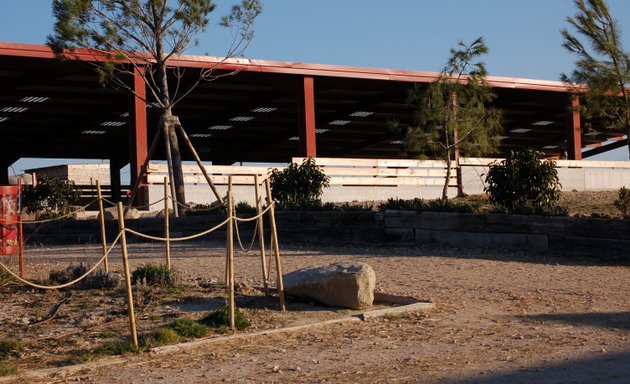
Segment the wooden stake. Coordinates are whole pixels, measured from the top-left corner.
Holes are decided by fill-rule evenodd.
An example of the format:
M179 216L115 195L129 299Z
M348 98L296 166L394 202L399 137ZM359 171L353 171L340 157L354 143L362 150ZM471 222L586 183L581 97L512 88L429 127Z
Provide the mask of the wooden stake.
M166 259L167 267L170 272L171 269L171 264L170 241L170 222L169 213L168 190L168 178L164 176L164 214L165 236L166 240L165 244L166 248Z
M228 283L229 305L229 314L230 328L235 331L235 312L234 277L234 258L233 235L234 215L233 217L234 207L232 196L232 178L230 175L229 180L229 186L227 194L228 202L228 212L230 216L230 220L228 221L227 232L227 249Z
M102 243L102 255L105 256L104 261L104 265L105 273L109 271L108 261L108 257L106 256L107 252L107 243L105 226L104 211L103 204L102 193L99 180L96 180L96 184L98 204L99 208L100 218L100 231Z
M285 302L285 298L281 266L277 230L275 219L275 209L272 199L269 178L265 179L265 183L267 198L267 203L270 207L269 211L271 235L271 241L275 259L277 275L277 286L280 302L280 307L282 311L286 311Z
M260 197L259 188L259 180L258 175L254 175L255 188L255 192L256 210L258 216L257 222L259 243L260 245L261 262L262 266L263 282L264 291L266 296L269 296L268 283L268 273L267 269L265 252L264 231L263 224L264 220L261 214L262 210L262 205Z
M202 162L197 153L188 136L183 128L181 124L177 124L176 126L180 134L188 148L193 157L198 165L203 175L218 201L222 204L222 199L215 186L208 174Z
M123 207L120 201L117 205L118 209L119 230L121 231L121 237L120 237L122 253L123 263L125 282L127 290L127 296L129 320L133 344L136 349L138 346L138 341L134 308L130 272L128 260L127 245L126 240L125 227Z

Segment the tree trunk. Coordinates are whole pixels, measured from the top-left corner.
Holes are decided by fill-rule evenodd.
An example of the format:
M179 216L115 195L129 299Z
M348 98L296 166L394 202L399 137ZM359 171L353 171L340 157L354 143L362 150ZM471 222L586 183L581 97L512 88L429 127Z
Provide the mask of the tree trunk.
M442 197L441 201L443 206L447 204L446 203L448 199L448 188L450 180L451 174L451 152L450 148L446 150L446 162L447 166L446 179L443 188Z
M181 156L176 131L176 127L179 123L178 117L165 113L162 117L161 125L163 125L165 132L165 140L169 141L170 152L172 164L172 176L173 180L171 181L174 187L176 203L186 204L185 195L185 191Z

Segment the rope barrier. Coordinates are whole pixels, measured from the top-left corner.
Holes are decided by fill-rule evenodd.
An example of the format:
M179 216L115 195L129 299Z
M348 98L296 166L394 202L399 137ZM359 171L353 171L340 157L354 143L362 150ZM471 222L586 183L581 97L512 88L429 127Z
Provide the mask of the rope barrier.
M23 224L42 224L54 221L62 220L62 219L73 216L79 211L85 211L86 208L98 201L98 199L96 199L83 206L77 208L76 211L70 212L64 215L57 217L49 219L36 220L32 220L22 221ZM17 224L21 222L19 221L5 219L0 220L5 223Z
M245 248L242 243L242 241L240 237L240 231L238 225L239 220L234 220L234 225L236 232L237 240L240 248L244 253L248 253L253 247L255 241L258 234L258 227L259 223L257 219L255 226L253 233L252 239L249 246L247 250ZM234 208L233 214L234 219L239 219L236 215L236 210L234 204L232 204L233 210ZM260 214L255 217L257 218L260 217Z
M214 206L210 206L209 208L192 208L196 213L197 212L208 212L223 208L225 206L222 204L218 204ZM178 201L174 198L172 196L168 196L169 199L175 204L183 208L190 209L191 207Z
M17 280L34 288L51 290L54 289L60 289L68 287L77 283L82 280L90 274L102 263L112 250L122 235L122 230L115 239L110 247L107 251L95 265L89 270L81 276L76 279L66 283L60 285L54 286L45 286L34 283L24 279L19 276L12 271L5 265L0 261L0 266L4 269Z
M215 226L205 231L192 235L184 237L173 238L169 238L168 241L173 242L180 241L184 241L194 239L203 236L216 230L226 224L232 219L229 216L227 219ZM157 241L167 241L167 239L163 237L152 236L138 232L129 228L125 228L125 232L126 231L139 237Z
M268 212L275 203L272 202L272 203L265 208L261 213L251 217L247 218L240 218L236 216L234 216L235 221L242 222L249 222L257 219L261 216Z

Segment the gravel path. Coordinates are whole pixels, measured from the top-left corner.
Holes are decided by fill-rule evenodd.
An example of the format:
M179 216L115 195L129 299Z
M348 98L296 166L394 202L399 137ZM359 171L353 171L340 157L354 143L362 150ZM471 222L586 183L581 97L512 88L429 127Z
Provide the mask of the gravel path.
M284 272L307 266L337 261L361 261L372 265L377 275L377 290L435 301L437 307L430 311L371 319L367 321L332 325L295 332L254 337L202 345L189 350L154 356L146 354L125 358L124 363L106 367L93 366L85 370L28 382L168 383L251 382L305 383L338 382L394 383L402 382L507 383L627 383L630 376L630 303L629 298L630 268L628 264L546 257L542 255L427 248L340 248L310 246L283 248ZM174 264L187 280L206 278L222 279L224 250L220 244L196 243L175 248ZM28 262L51 266L79 259L72 247L30 249ZM259 285L259 262L256 256L238 255L235 269L237 280ZM134 245L131 252L135 265L161 256L161 248L153 245ZM80 247L80 252L95 251L96 247Z

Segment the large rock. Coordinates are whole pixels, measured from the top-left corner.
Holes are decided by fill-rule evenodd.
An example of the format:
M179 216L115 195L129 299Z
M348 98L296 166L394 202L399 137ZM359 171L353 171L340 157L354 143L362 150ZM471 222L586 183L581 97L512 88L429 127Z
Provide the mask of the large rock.
M328 265L301 269L284 275L284 287L287 294L300 298L315 300L326 305L354 309L363 309L372 305L374 298L374 291L376 279L374 269L366 263L333 263Z

